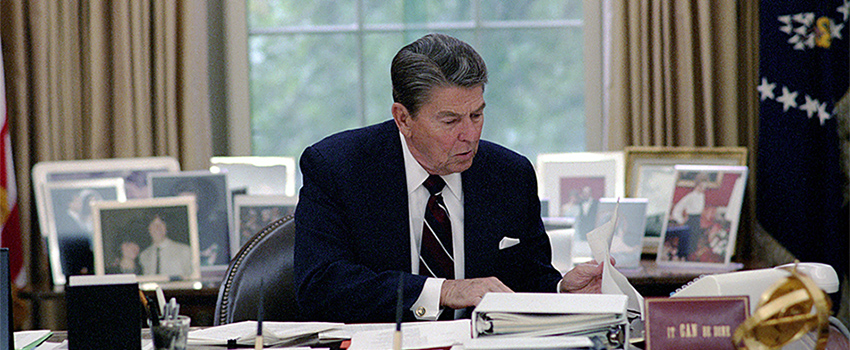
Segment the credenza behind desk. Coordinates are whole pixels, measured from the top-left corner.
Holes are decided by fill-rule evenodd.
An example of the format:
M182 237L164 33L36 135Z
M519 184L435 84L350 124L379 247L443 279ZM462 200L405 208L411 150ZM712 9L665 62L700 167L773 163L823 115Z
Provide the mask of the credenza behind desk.
M653 296L668 296L678 288L707 272L703 271L666 269L660 268L656 265L654 260L642 260L641 269L633 271L621 270L640 294L646 297ZM206 282L199 289L191 288L165 288L165 293L167 298L175 297L181 305L181 313L191 317L193 326L212 326L219 286L219 282ZM20 293L21 298L31 302L32 329L38 329L47 328L60 330L67 329L65 325L65 310L64 291L31 291ZM146 296L155 296L154 291L145 291ZM44 322L45 316L49 316L52 322Z
M201 288L163 288L167 299L174 297L180 304L180 313L191 317L193 326L212 326L215 308L219 287L219 282L202 284ZM28 300L31 304L32 329L47 329L62 330L67 329L65 318L66 313L65 302L65 292L61 291L22 291L18 294L23 300ZM155 297L155 291L149 290L144 292L146 296ZM48 316L52 322L43 322Z

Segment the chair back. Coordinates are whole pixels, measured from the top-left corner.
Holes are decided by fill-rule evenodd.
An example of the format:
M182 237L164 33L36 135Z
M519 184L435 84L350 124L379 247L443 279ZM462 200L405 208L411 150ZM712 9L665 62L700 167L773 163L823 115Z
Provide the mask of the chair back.
M257 320L259 293L263 293L264 307L264 320L275 321L300 321L293 280L295 225L294 216L290 215L273 222L252 237L240 250L232 260L221 284L217 299L214 320L214 326L247 320ZM260 290L261 280L264 287Z

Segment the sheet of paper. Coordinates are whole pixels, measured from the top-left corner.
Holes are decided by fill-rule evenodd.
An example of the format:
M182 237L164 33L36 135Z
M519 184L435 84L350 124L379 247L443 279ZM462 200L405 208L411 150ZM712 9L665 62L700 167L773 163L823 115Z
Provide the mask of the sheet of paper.
M252 339L255 337L257 328L256 321L244 321L192 331L189 332L189 344L197 345L210 344L226 344L229 339ZM286 340L312 334L318 334L325 331L341 328L344 324L338 323L316 322L272 322L268 321L263 323L264 332L275 337L279 340Z
M388 330L395 331L395 324L389 323L365 323L363 324L346 324L342 327L322 332L319 335L319 339L323 341L346 340L351 339L354 334L362 332L381 330Z
M462 343L467 340L471 339L471 320L461 320L406 323L402 325L402 349L429 349L447 347ZM392 350L394 326L390 328L357 332L353 334L349 350Z
M630 283L625 276L612 265L610 261L610 249L616 226L619 218L618 203L610 220L589 232L587 237L594 260L604 263L601 289L603 294L623 294L628 296L629 300L627 308L639 312L642 320L644 312L644 302L643 298Z
M53 333L49 330L30 330L28 331L18 331L14 332L13 336L15 347L16 349L20 349L30 347L34 344L41 344Z

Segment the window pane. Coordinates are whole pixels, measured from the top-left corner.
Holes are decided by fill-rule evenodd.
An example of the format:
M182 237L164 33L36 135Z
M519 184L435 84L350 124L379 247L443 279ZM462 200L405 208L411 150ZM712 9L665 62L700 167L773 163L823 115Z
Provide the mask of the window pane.
M416 24L448 22L467 22L473 20L473 8L470 0L438 1L397 1L375 0L364 0L364 23L369 24Z
M486 21L503 20L513 20L517 21L534 20L545 20L582 19L582 0L481 0L481 18Z
M429 33L429 31L408 31L402 32L367 34L364 41L364 86L366 97L365 111L367 124L373 124L391 118L392 90L390 74L391 61L400 48L412 42ZM457 37L472 44L472 31L452 31L440 30L439 32Z
M309 1L293 0L249 0L248 5L248 25L250 30L273 27L323 25L354 24L357 22L356 15L356 0L313 0Z
M410 42L402 33L388 33L386 34L370 34L365 37L364 44L364 89L366 96L365 116L366 114L367 124L371 124L391 119L392 91L390 73L391 62L398 49Z
M538 153L572 151L582 151L585 145L584 108L584 82L581 41L582 37L581 28L572 29L514 30L485 31L481 34L483 44L476 46L488 65L489 83L485 91L486 108L483 138L494 141L534 159Z
M324 35L257 36L249 38L251 67L250 93L251 97L252 142L252 154L262 156L280 155L299 156L305 147L334 132L359 126L357 85L357 58L352 54L339 54L343 52L356 53L356 36L352 34Z

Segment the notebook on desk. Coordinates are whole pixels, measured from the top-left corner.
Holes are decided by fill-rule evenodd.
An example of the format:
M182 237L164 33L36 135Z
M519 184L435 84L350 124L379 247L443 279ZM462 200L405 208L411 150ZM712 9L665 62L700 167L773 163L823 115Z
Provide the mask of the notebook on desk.
M10 265L9 267L9 253L8 248L0 248L0 350L14 350L13 335L13 308L11 296Z

